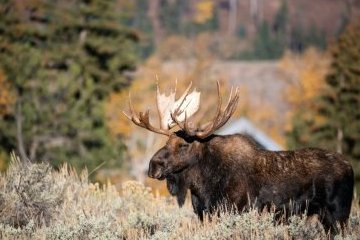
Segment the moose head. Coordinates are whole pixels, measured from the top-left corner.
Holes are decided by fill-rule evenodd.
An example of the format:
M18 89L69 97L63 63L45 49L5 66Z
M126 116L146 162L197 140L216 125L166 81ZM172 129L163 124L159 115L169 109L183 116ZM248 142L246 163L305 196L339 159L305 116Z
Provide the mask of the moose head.
M136 113L132 105L130 97L129 98L130 114L123 113L135 124L158 134L166 135L168 139L164 147L158 150L150 160L149 167L148 176L155 179L162 180L171 176L171 174L178 173L187 168L197 161L201 156L203 146L216 130L222 127L229 119L235 111L239 98L239 92L237 87L234 94L231 88L230 96L226 106L222 109L222 98L220 92L220 85L217 81L218 103L215 117L209 122L200 126L196 127L188 120L199 110L200 104L200 93L194 89L191 93L190 90L192 85L191 82L180 98L176 101L176 88L167 96L161 93L157 83L157 107L160 123L160 127L155 127L150 122L149 111ZM170 187L169 190L175 196L176 190ZM178 131L171 131L177 127Z

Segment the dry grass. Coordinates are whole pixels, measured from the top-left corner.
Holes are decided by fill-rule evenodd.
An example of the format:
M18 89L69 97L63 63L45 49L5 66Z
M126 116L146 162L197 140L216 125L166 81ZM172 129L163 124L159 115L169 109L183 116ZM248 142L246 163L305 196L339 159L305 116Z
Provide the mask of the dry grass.
M288 224L274 223L272 213L260 213L254 210L240 214L235 214L228 211L221 211L220 215L201 223L193 213L190 204L180 209L177 205L175 199L153 195L150 190L138 182L130 181L123 183L123 190L119 193L112 184L102 186L88 182L86 172L79 176L67 166L63 166L59 171L51 170L47 164L24 164L13 155L12 164L6 173L0 176L0 239L7 239L329 239L317 219L307 219L302 216L292 216ZM354 204L349 223L343 235L335 236L335 239L357 239L360 234L360 210L358 204Z

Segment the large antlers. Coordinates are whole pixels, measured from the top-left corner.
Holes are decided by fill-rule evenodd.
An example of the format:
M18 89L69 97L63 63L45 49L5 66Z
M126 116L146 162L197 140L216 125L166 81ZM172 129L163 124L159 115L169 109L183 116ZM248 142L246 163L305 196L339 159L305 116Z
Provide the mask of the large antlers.
M191 136L195 136L202 139L208 137L218 129L222 127L230 118L236 109L237 104L239 99L239 92L237 87L234 95L232 97L233 89L231 89L230 96L227 104L224 110L221 109L222 101L220 90L220 85L217 80L218 100L217 112L213 120L203 125L197 130L192 129L192 124L188 122L186 114L184 121L179 120L178 115L181 109L178 109L173 113L171 115L173 119L181 129L185 131L187 135Z
M177 125L172 119L171 114L176 110L178 110L178 119L184 119L184 116L191 116L196 113L199 108L200 102L200 93L195 90L189 93L192 83L190 83L183 95L175 102L176 89L176 85L174 91L171 91L169 97L164 94L160 93L159 87L157 83L157 108L159 116L160 124L160 128L157 128L151 125L149 118L149 109L145 113L141 112L136 114L132 105L131 99L129 94L129 99L130 115L123 112L127 118L137 125L153 132L165 135L171 135L170 129Z
M239 98L238 88L236 88L234 96L232 96L233 90L231 89L230 97L224 110L221 109L222 101L220 90L220 85L217 81L218 101L217 113L213 120L197 129L194 128L192 123L187 120L198 111L200 103L200 93L195 90L189 93L192 84L190 83L183 95L175 102L176 86L174 91L171 91L169 96L160 93L159 87L157 84L157 108L160 120L160 128L156 128L150 123L149 116L149 109L145 113L141 112L137 115L131 103L130 94L129 97L130 115L125 113L126 117L139 126L159 134L170 135L171 133L170 129L177 125L181 129L186 132L187 135L191 136L195 136L202 139L207 137L225 124L235 111Z
M139 115L136 114L132 105L131 100L130 93L129 96L129 101L130 115L126 114L123 110L124 115L130 120L137 125L141 127L149 130L153 132L165 135L170 135L170 133L169 129L167 129L157 128L151 125L149 117L149 110L147 110L144 114L143 112L139 112Z

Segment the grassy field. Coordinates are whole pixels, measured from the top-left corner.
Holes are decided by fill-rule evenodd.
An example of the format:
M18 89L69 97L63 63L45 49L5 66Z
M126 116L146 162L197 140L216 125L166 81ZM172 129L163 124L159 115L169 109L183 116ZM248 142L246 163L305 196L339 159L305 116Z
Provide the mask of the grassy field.
M0 239L325 239L329 238L316 218L308 219L302 216L294 216L290 218L289 223L274 223L273 214L268 212L260 213L255 209L241 214L235 214L225 211L213 218L202 223L196 218L189 203L182 208L178 207L174 199L155 195L147 188L138 182L132 181L124 182L122 192L117 191L113 185L109 184L102 186L88 182L86 171L79 176L66 165L59 171L52 170L48 164L37 164L23 163L13 155L13 160L7 172L0 177ZM348 225L343 234L336 235L334 239L360 239L360 209L358 203L354 204Z

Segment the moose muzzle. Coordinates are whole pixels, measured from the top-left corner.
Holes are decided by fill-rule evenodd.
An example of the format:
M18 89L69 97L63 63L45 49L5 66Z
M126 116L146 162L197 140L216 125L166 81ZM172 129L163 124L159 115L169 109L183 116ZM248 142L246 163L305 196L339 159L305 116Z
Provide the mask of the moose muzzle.
M151 179L152 178L156 179L161 180L165 179L165 174L164 176L163 169L161 167L156 165L157 164L152 164L152 162L150 162L149 166L148 175Z

